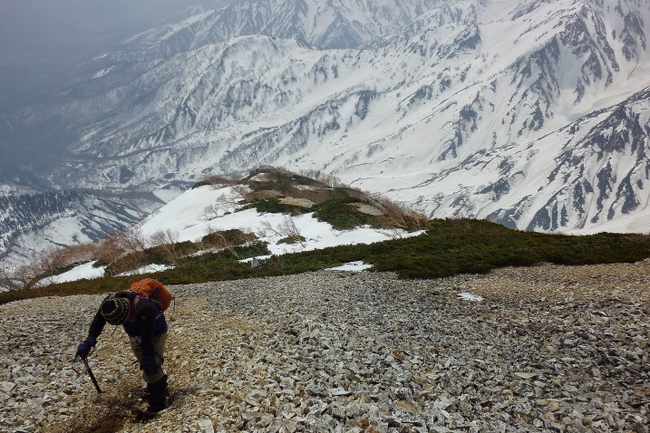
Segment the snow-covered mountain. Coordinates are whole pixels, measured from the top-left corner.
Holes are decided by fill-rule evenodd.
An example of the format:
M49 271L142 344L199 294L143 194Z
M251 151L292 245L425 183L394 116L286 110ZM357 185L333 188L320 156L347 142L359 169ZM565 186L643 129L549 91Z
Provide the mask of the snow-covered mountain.
M318 49L333 49L358 48L371 42L393 34L401 28L408 26L418 17L445 2L438 0L294 0L263 0L238 2L222 9L208 10L204 8L193 8L186 19L176 22L172 22L135 36L125 41L120 52L111 56L147 58L160 58L246 35L265 35L282 39L294 39Z
M636 0L605 2L598 0L404 0L304 1L263 0L241 2L220 10L195 9L183 19L134 36L117 49L94 60L95 72L74 83L55 108L31 110L28 119L36 124L56 119L79 138L68 147L73 156L46 174L48 181L62 188L100 188L116 191L155 191L174 182L189 182L208 174L244 172L263 164L324 171L355 187L383 194L411 205L433 217L463 216L489 219L522 229L574 232L650 230L649 208L648 123L650 4Z
M130 200L118 197L69 190L67 191L31 192L14 195L0 196L0 260L4 259L8 268L33 258L34 253L45 249L90 242L99 239L103 239L106 235L126 226L130 226L140 221L145 215L145 210L152 212L155 208L156 200L146 200L142 198L138 202L149 204L136 207Z

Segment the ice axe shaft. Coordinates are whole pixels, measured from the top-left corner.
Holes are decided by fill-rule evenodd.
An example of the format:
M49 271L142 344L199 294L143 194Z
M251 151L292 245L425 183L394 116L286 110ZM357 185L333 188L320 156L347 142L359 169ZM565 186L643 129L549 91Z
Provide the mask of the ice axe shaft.
M87 371L98 393L102 393L102 392L94 375L90 367L86 358L84 357L79 357L76 359L81 359L84 364Z

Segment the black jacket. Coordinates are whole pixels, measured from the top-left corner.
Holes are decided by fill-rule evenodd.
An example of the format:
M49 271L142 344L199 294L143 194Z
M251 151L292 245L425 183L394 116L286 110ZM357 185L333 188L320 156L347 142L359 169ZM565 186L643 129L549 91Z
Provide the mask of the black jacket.
M153 337L166 333L168 329L164 315L157 306L146 297L140 297L137 300L138 295L133 292L118 292L113 296L126 298L130 300L130 307L129 314L126 321L123 325L125 331L131 337L139 337L140 345L144 356L153 356L154 352L153 345ZM91 324L89 332L89 337L98 338L107 322L101 314L101 307L96 314Z

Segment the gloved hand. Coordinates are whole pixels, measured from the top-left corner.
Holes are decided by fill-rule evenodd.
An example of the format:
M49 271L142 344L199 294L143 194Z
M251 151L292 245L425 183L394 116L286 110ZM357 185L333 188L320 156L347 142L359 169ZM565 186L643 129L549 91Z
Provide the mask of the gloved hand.
M89 353L96 344L97 340L96 339L92 337L88 337L85 341L79 344L75 357L85 358L87 357Z
M143 356L141 364L141 368L147 376L151 376L158 372L159 368L160 368L153 356Z

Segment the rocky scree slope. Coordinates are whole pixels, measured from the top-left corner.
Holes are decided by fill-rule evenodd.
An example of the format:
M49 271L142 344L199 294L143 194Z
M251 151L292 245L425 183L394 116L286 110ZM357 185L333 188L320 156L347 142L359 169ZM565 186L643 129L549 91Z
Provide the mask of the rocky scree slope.
M322 431L343 432L575 432L648 431L650 402L649 354L650 310L649 260L641 263L574 267L550 266L502 269L486 275L467 275L435 280L405 281L384 273L322 271L301 275L170 287L179 300L167 314L171 327L165 367L170 376L172 407L147 424L134 424L129 408L143 404L137 400L141 381L122 331L107 328L90 362L105 393L99 396L86 376L78 377L69 366L77 343L83 338L102 295L34 299L0 306L0 429L9 432L201 432L220 431L279 432ZM468 292L485 299L480 302L463 300L458 294Z

